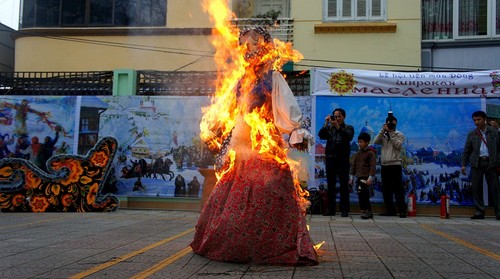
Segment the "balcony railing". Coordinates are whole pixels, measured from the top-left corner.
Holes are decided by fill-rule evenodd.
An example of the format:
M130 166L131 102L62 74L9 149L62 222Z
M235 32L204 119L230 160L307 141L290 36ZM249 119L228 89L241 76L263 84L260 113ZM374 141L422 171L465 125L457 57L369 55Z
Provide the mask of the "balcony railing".
M279 18L274 21L272 19L254 18L240 18L233 21L234 24L241 30L248 27L257 26L264 26L268 27L269 32L273 38L276 38L284 42L288 42L293 43L293 28L294 26L292 18Z
M98 72L0 72L0 94L7 95L112 95L113 79L113 71L100 71Z

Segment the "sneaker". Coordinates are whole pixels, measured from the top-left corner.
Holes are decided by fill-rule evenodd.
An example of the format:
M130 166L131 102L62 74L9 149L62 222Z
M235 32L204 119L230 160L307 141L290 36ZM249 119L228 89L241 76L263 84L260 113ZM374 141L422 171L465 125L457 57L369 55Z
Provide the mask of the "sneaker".
M401 218L406 218L407 216L407 214L405 213L400 213L399 216Z
M370 212L364 212L363 214L362 212L361 218L364 219L373 219L373 214Z
M477 214L473 215L470 219L484 219L485 218L484 215L478 215Z
M348 213L346 212L342 212L341 215L341 217L348 217Z

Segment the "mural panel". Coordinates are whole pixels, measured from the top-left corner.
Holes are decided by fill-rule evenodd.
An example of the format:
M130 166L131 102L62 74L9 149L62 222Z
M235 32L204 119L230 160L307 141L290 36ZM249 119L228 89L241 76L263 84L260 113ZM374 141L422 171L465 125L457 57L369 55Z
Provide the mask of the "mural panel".
M213 165L214 157L201 142L199 136L199 125L201 117L201 109L209 103L208 97L170 97L166 96L156 97L147 96L115 97L98 97L108 107L99 115L99 136L112 136L118 139L119 145L117 158L112 171L116 179L109 184L109 191L118 195L135 196L176 197L201 197L202 187L205 178L198 170L203 169L210 169Z
M34 163L43 170L46 170L46 160L55 154L72 154L74 146L74 131L76 104L76 97L16 96L3 96L0 102L0 158L11 157L26 159Z

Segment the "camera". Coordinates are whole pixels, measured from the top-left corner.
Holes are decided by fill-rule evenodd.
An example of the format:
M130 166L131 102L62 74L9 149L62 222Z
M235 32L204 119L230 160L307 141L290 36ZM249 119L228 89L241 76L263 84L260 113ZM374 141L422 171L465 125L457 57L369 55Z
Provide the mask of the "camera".
M386 130L383 135L386 139L390 139L390 136L388 132Z
M397 121L397 120L394 116L393 112L391 110L390 112L389 110L388 115L386 119L386 123L390 123L395 120Z
M393 122L397 122L397 118L394 116L392 111L389 111L386 119L386 123L387 127L391 130L395 130L396 128L396 123Z

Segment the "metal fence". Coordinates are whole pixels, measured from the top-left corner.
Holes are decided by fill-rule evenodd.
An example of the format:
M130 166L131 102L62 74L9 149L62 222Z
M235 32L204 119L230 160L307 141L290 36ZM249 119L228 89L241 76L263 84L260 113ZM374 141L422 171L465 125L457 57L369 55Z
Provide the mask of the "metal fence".
M137 71L137 95L169 95L192 96L209 95L214 93L215 89L214 83L216 79L216 72L194 72L196 71L182 72L154 71Z
M113 72L109 71L103 72L0 72L0 95L68 95L72 96L85 95L113 95ZM158 71L137 71L137 88L136 95L145 96L160 96L164 95L177 96L207 96L215 93L216 72L198 72L194 71L184 72ZM295 96L305 96L309 95L310 81L309 71L288 71L283 73Z
M283 74L287 82L295 96L309 96L310 94L310 72L308 71L290 71L288 72L283 72Z
M0 72L0 94L7 95L112 95L113 91L113 71L94 71L92 72Z
M137 95L147 96L156 95L185 96L201 96L213 94L215 90L216 72L173 72L151 71L138 71L137 91ZM295 96L306 96L310 95L310 76L309 71L288 71L283 74Z

